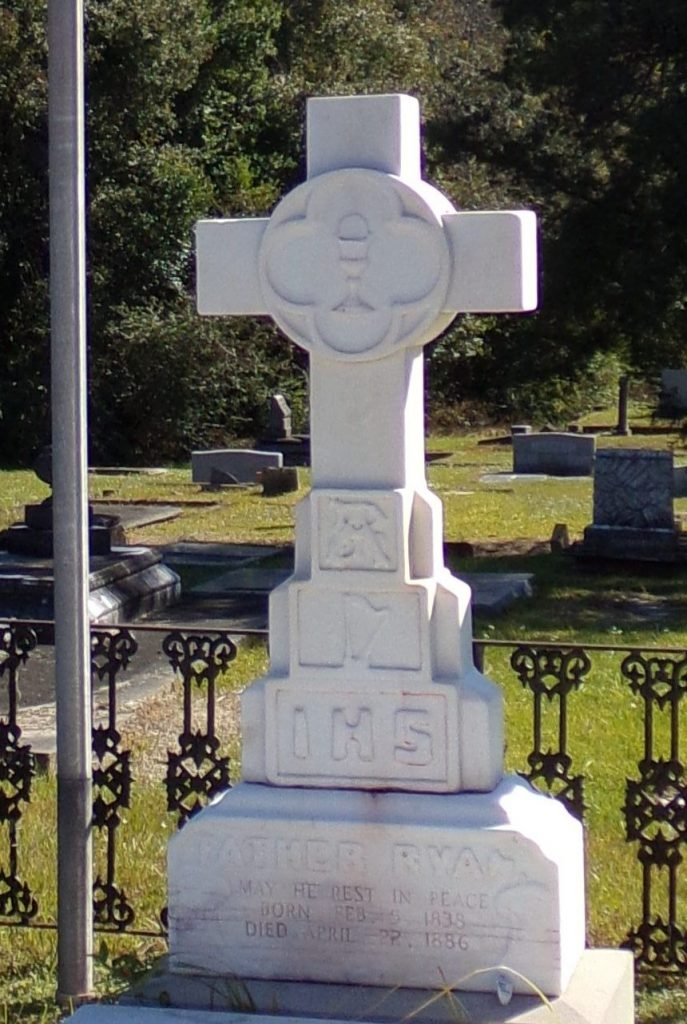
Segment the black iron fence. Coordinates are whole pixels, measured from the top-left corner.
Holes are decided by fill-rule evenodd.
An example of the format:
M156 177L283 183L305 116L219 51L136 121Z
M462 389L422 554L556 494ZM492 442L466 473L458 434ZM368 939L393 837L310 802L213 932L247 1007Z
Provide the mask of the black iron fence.
M595 714L593 687L615 688L622 714L635 725L627 734L627 755L634 775L621 780L624 799L618 810L641 887L641 908L628 923L625 944L633 950L640 965L681 970L687 966L687 900L679 899L687 884L684 861L687 850L687 772L685 750L687 695L687 651L670 648L556 644L543 642L477 641L474 646L476 664L487 669L495 662L493 676L505 684L507 705L516 692L531 704L529 737L521 742L513 768L560 800L584 822L587 810L587 769L571 738L570 718L580 722L575 705L584 691L592 694L581 724ZM106 713L93 730L93 822L100 850L93 892L95 928L136 935L151 935L151 927L142 927L137 909L118 878L118 850L131 839L132 824L126 820L135 778L135 751L124 748L118 720L119 684L141 656L141 640L156 635L160 653L180 685L177 745L168 751L154 784L166 791L167 807L178 827L217 793L231 785L230 763L215 718L217 686L231 676L242 636L264 636L264 632L138 625L117 627L92 627L92 680ZM31 853L24 848L23 831L38 765L30 744L22 740L20 682L40 648L52 643L51 624L13 621L0 626L0 680L4 685L4 712L0 718L0 925L52 927L41 893L33 891L26 880L24 864ZM192 712L193 698L203 698L202 724ZM153 933L164 935L165 915L162 910Z

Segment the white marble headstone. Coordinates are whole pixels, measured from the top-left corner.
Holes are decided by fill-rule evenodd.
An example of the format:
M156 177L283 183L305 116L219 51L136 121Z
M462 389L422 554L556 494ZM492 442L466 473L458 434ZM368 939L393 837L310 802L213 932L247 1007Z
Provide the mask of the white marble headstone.
M419 105L407 95L314 99L308 104L308 180L288 194L267 219L203 222L197 227L199 311L207 315L269 313L285 334L310 355L312 490L297 512L295 572L270 598L270 672L247 689L242 698L243 782L188 824L169 844L170 963L172 970L282 979L439 987L444 976L468 988L494 990L500 963L510 964L549 994L563 991L585 943L581 827L563 809L519 780L502 779L502 692L473 666L469 588L450 574L443 564L441 505L427 487L424 465L423 348L462 311L525 311L536 305L535 216L526 212L463 213L420 177Z
M500 692L475 670L471 655L470 590L450 575L443 565L441 507L425 483L422 350L461 311L531 310L536 302L535 217L529 212L462 213L420 177L419 106L412 97L391 95L310 100L308 107L308 180L286 196L268 219L201 222L197 227L199 312L207 314L269 313L287 336L310 353L311 393L312 493L299 510L296 527L297 564L293 577L272 596L270 611L270 672L244 694L242 708L244 779L281 785L450 792L493 789L501 776L503 739Z

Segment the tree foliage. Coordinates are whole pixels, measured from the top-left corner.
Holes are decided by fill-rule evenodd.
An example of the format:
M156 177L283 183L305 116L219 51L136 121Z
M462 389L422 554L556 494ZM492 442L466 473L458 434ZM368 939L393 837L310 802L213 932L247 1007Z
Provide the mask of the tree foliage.
M304 384L301 356L266 323L203 320L193 313L192 225L199 216L264 215L304 174L304 114L307 95L391 91L413 92L422 99L427 175L465 208L530 206L538 212L542 228L542 306L534 317L464 317L433 347L431 395L443 404L476 400L493 413L561 418L598 394L624 365L647 371L684 359L687 236L680 174L687 155L687 7L673 0L389 0L131 0L88 0L87 9L89 204L89 344L92 457L109 461L183 458L192 447L258 431L269 389L285 390L300 405ZM0 459L24 458L48 437L46 0L1 0L0 19L0 330L4 357L0 383Z
M506 36L502 65L490 85L492 97L442 127L439 161L457 160L486 167L491 182L539 212L542 244L542 300L540 312L515 329L506 321L486 327L482 349L467 370L468 386L503 402L503 407L515 412L546 411L546 400L567 384L571 402L555 401L562 413L579 408L586 390L593 399L600 366L613 373L622 365L647 373L684 362L687 239L679 173L687 157L687 46L687 6L674 0L659 4L648 0L501 0L499 7ZM455 152L458 134L465 149Z
M44 27L46 3L16 1L0 6L0 296L0 340L4 365L0 377L0 451L7 437L5 453L11 452L19 437L46 434L49 421L49 347L47 269L47 139L44 120L47 101L47 60Z
M681 174L687 155L687 8L677 0L620 0L531 3L509 0L503 7L512 40L507 63L508 80L518 89L537 95L537 118L528 123L516 155L541 202L555 190L557 202L551 206L553 235L550 299L566 334L623 352L632 363L654 368L666 359L683 358L685 325L684 301L687 290L687 242ZM543 165L537 167L536 147L543 151ZM585 326L583 332L573 330L576 323Z

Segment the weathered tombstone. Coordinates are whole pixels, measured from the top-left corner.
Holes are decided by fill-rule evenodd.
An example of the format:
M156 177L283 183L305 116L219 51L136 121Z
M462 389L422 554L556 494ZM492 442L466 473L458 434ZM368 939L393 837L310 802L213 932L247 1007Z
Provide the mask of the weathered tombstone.
M162 553L144 547L128 545L120 514L94 513L93 506L88 504L88 617L92 623L106 624L128 621L140 614L176 602L180 592L180 577L162 562ZM55 600L53 551L53 504L51 495L39 504L27 504L24 509L24 520L0 532L0 616L53 620L55 613ZM40 480L52 486L52 447L47 445L39 454L33 468Z
M242 702L243 781L196 816L169 843L170 973L161 982L168 1003L202 976L196 992L217 1010L221 979L239 979L256 1008L364 1019L378 1000L373 985L408 993L402 1017L415 1017L425 996L407 990L451 986L490 994L471 1005L470 1020L524 1021L533 1001L501 1010L498 999L538 989L557 996L571 983L572 1020L610 1021L609 1001L619 1024L631 1021L630 955L619 953L590 1000L585 990L583 866L581 826L564 808L516 777L503 777L502 693L473 666L469 590L442 565L441 504L428 490L424 475L422 349L460 311L528 310L535 305L535 223L530 213L460 213L420 179L418 105L410 96L314 99L308 106L308 181L285 197L269 220L205 222L197 227L200 313L269 313L311 357L312 490L296 517L296 572L271 596L270 672L246 691Z
M687 466L682 466L680 467L675 467L673 474L673 497L687 497Z
M52 494L38 504L27 504L24 508L24 522L14 524L0 533L0 548L14 554L50 559L53 554L53 502ZM99 515L95 516L90 502L88 508L88 542L90 555L110 555L112 544L119 545L125 543L124 534L117 517ZM39 451L32 468L40 480L52 487L52 445L46 445Z
M267 448L280 452L283 457L283 466L289 468L309 464L310 456L310 440L308 435L293 435L291 410L284 396L280 394L271 395L268 427L264 436L256 439L255 444L256 448Z
M568 527L566 523L558 523L554 526L550 540L550 549L552 553L561 553L569 548L571 544Z
M522 310L534 306L534 217L526 213L457 213L445 198L420 180L418 106L410 97L390 96L310 101L308 112L308 181L285 197L269 220L200 222L197 229L199 311L208 314L269 312L287 335L310 352L312 457L312 491L296 518L297 564L295 575L273 594L270 609L270 673L247 690L242 703L243 783L186 827L170 846L169 916L171 969L259 977L437 986L440 967L453 976L458 952L464 974L508 960L549 993L563 991L583 946L580 828L558 807L514 779L502 780L502 695L472 665L469 591L442 566L440 504L426 487L423 455L422 348L461 310ZM456 905L460 889L482 892L473 908ZM494 989L496 973L466 980L466 987ZM535 917L518 915L517 904L534 900L541 910ZM439 892L450 877L452 906L441 907ZM551 821L546 856L537 848ZM559 914L565 891L566 921Z
M273 466L283 466L283 454L275 451L260 451L249 449L217 449L217 450L192 451L192 481L199 483L212 483L213 470L216 474L221 473L239 483L256 483L257 475L261 470Z
M557 476L586 476L591 474L593 469L596 443L596 438L591 435L550 431L536 434L513 434L513 472L517 474L543 474Z
M266 437L271 439L280 440L288 439L292 437L292 422L291 409L283 394L275 394L271 396L270 403L269 420Z
M672 415L687 411L687 369L681 368L679 369L664 369L661 374L660 409L666 414Z
M605 449L597 453L594 476L593 524L585 528L583 541L575 553L583 557L672 561L677 557L679 535L675 525L673 508L674 486L673 456L671 452L642 449Z

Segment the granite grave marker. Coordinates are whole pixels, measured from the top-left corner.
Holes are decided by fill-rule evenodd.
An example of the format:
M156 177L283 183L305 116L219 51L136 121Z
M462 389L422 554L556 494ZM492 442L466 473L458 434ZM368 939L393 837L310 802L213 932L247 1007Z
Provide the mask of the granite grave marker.
M517 474L542 474L556 476L589 476L593 471L596 443L594 436L568 432L549 431L540 433L514 433L512 438L513 446L513 472Z
M266 435L269 438L280 440L288 439L292 437L292 416L290 407L284 396L278 393L271 396L269 414L269 420Z
M657 561L673 561L677 557L679 536L674 517L673 504L675 481L672 452L641 449L617 449L599 450L596 459L594 477L593 523L584 529L584 538L575 553L584 558L592 557Z
M687 409L687 368L669 368L662 370L661 377L660 405L661 411L668 415L678 415Z
M265 468L283 466L283 455L279 452L248 449L217 449L192 451L192 481L199 483L211 483L213 471L226 475L227 479L240 483L253 484L257 482L257 474Z

